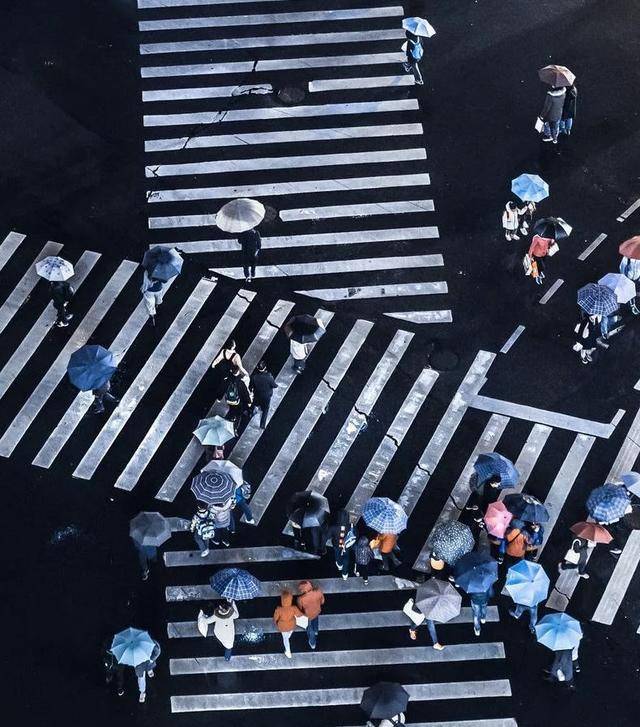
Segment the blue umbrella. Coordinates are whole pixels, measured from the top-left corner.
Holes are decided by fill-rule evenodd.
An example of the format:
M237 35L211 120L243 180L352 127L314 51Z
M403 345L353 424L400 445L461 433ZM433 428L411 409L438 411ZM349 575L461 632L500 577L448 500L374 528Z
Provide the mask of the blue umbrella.
M546 508L538 499L531 495L520 493L514 493L504 497L503 501L505 506L514 516L514 517L526 522L537 523L546 523L549 519L549 514Z
M603 523L610 523L620 519L625 513L630 504L630 500L625 486L607 483L606 484L594 489L590 494L587 500L586 505L587 510L592 518L598 522Z
M472 551L475 546L475 542L472 532L468 526L456 520L449 520L436 525L428 541L431 550L434 557L447 563L452 566L464 555Z
M380 533L390 533L397 534L406 529L408 517L400 505L386 497L375 497L368 500L364 507L362 516L366 524Z
M215 573L210 579L210 583L213 590L223 597L229 600L249 600L259 595L262 591L260 582L246 570L238 568L225 568Z
M539 175L525 173L512 180L511 189L514 194L524 201L530 201L538 203L549 196L549 186Z
M175 249L156 246L147 251L143 258L142 264L151 279L152 278L165 282L178 275L181 271L183 263L183 259Z
M544 570L540 564L533 562L523 560L508 569L505 588L515 603L527 606L534 606L547 598L550 581Z
M543 645L554 651L566 650L575 648L579 643L583 635L580 623L574 618L564 612L545 615L535 626L535 630L538 642Z
M456 585L460 586L468 594L485 592L498 580L498 563L486 552L473 551L462 556L456 563L453 570Z
M618 310L619 306L615 293L610 288L593 283L589 283L578 290L577 299L578 305L589 315L609 315Z
M86 345L76 351L71 355L67 368L67 373L72 384L82 391L87 391L100 388L108 381L117 369L114 358L112 353L99 345Z
M116 658L118 663L135 667L149 660L155 647L155 641L150 637L149 632L130 627L118 633L114 636L111 647L111 651Z
M221 471L203 471L196 475L192 480L191 489L197 500L206 503L207 505L220 504L224 503L231 499L235 491L237 485L233 477L230 473Z
M634 495L640 497L640 474L636 472L631 471L622 475L620 478L622 484L628 491Z
M402 23L402 27L417 36L430 38L436 34L435 30L427 20L419 17L410 17L404 19Z
M501 489L515 487L518 483L520 475L512 462L502 455L494 452L480 454L473 466L478 476L478 484L481 485L491 478L496 475L500 477L500 483Z

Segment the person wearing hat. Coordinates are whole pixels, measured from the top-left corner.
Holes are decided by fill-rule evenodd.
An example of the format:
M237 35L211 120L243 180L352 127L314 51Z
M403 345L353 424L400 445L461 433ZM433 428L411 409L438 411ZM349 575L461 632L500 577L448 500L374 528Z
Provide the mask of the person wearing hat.
M270 371L269 373L265 360L261 360L257 365L257 369L252 375L250 381L250 390L253 394L253 404L251 413L252 417L256 412L256 409L260 409L261 413L260 424L260 429L265 429L271 400L274 389L279 387Z
M224 649L224 659L227 661L231 660L235 637L235 625L234 621L240 616L236 605L234 601L221 601L215 607L212 613L208 614L201 610L198 616L198 629L203 636L207 636L209 624L214 624L214 635Z

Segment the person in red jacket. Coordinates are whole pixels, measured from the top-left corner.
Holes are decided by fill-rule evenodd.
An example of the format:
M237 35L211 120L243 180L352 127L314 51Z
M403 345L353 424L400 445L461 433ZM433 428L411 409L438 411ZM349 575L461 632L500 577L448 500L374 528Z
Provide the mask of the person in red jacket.
M538 235L534 235L531 244L529 248L528 253L537 268L537 275L533 276L535 281L538 285L542 285L545 277L545 263L544 259L548 255L550 246L555 242L552 238L545 238Z

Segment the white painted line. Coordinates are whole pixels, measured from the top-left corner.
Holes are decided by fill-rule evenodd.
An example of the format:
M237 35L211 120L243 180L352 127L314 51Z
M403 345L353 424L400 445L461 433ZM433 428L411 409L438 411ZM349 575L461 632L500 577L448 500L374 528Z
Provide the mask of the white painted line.
M578 260L582 261L586 260L591 253L607 238L607 234L602 233L597 236L593 242L578 256Z
M366 502L372 497L388 466L398 450L406 434L436 381L438 377L438 373L430 369L424 369L417 378L363 474L345 508L355 516L359 517Z
M3 268L22 242L26 237L26 235L11 231L0 245L0 270Z
M188 567L243 563L246 564L251 563L280 562L298 560L318 560L319 556L314 555L282 546L260 546L256 547L219 549L212 549L204 559L199 550L191 551L168 551L164 553L164 562L167 567Z
M26 301L38 282L43 280L35 271L35 264L47 256L57 255L63 247L62 245L54 242L47 242L21 279L10 293L0 308L0 333L5 329L12 319L15 314Z
M188 29L232 27L237 26L245 27L253 25L272 25L286 23L293 23L339 21L402 16L404 12L402 6L393 7L365 8L330 10L317 10L310 12L296 12L254 15L241 15L206 17L196 17L142 21L138 23L140 31L183 30Z
M409 296L420 295L443 294L448 293L448 287L446 281L434 281L436 282L378 285L368 286L303 290L297 290L296 293L328 301L349 300Z
M410 723L406 723L406 727L518 727L517 722L512 718L496 718L494 719L480 719L430 722Z
M431 310L429 311L416 311L394 312L387 312L383 315L397 319L417 324L442 323L453 323L453 318L450 310Z
M273 93L273 88L270 84L256 83L252 85L242 85L211 87L181 88L148 90L142 92L142 102L149 102L174 101L185 100L219 98L228 98L246 95L264 95Z
M152 217L148 219L148 225L149 229L170 229L194 226L213 227L216 225L216 213L210 214L186 215L161 217Z
M500 353L505 354L507 353L518 339L525 329L525 325L518 325L514 332L511 335L500 350Z
M350 78L320 80L310 81L309 88L309 92L319 92L336 90L374 88L404 87L415 85L414 75L401 75L378 77Z
M385 41L402 39L406 36L404 30L400 27L392 29L326 33L285 35L280 36L242 37L140 44L139 51L141 55L193 52L205 52L227 50L237 50L253 48L266 48L283 47L288 48L299 45L306 46L314 44L331 44Z
M0 456L9 457L65 375L70 355L79 348L86 344L100 323L108 313L120 293L139 265L124 259L107 284L77 327L42 379L35 387L28 399L0 439Z
M633 577L640 558L640 531L634 530L630 534L622 553L619 557L613 572L608 581L604 592L592 617L593 621L608 625L612 624Z
M521 476L516 487L503 489L500 494L499 499L501 500L508 494L518 493L522 492L541 453L552 431L552 428L539 424L535 424L532 428L530 433L515 463L515 466Z
M344 205L339 205L280 210L279 216L284 221L327 219L343 217L360 217L376 215L433 212L434 208L433 200L418 200L414 201L385 202Z
M277 143L294 143L333 140L347 140L393 136L421 135L423 131L422 124L395 124L298 130L229 134L221 134L213 136L200 136L145 140L145 152L181 151L185 149L259 145ZM315 182L305 182L286 183L290 186L289 194L301 184L314 184ZM416 177L429 175L398 175L392 179L402 180L406 176ZM345 184L357 183L359 178L343 180ZM264 192L248 196L267 196L268 193ZM384 186L401 186L401 184L388 184ZM325 180L338 182L342 180ZM231 194L227 196L243 196ZM419 183L429 184L429 181ZM152 198L147 201L157 201ZM368 180L380 179L376 177ZM266 187L275 185L262 185Z
M54 325L57 317L57 313L52 302L50 302L27 334L20 342L0 372L0 398L6 393L12 383L24 368L30 359ZM75 273L71 281L76 291L80 287L100 257L100 254L86 250L75 265Z
M560 279L557 279L539 301L539 303L543 305L547 303L555 293L563 284L564 280Z
M211 281L201 280L196 287L128 389L94 441L74 471L73 476L84 479L90 479L154 380L160 372L215 287Z
M363 427L367 425L368 417L381 394L410 344L414 334L403 331L397 331L382 357L376 364L375 368L364 386L341 428L310 481L306 488L321 493L325 492Z
M234 109L226 111L214 111L174 114L146 115L142 118L145 127L207 124L211 125L224 122L300 118L307 118L374 113L381 113L414 111L419 109L418 101L412 99L400 100L365 102L358 102L339 104L322 104L288 107L271 107L247 109Z
M385 163L426 159L426 151L420 147L408 149L311 155L226 160L172 164L152 165L145 168L146 177L157 177L214 174L272 169L291 169L346 165Z
M343 378L372 328L373 322L357 320L317 387L311 398L307 403L303 412L291 431L251 499L251 507L255 522L260 522L265 512L294 461L299 454Z
M640 199L638 199L620 215L617 219L617 221L622 222L624 221L640 207Z
M158 8L173 7L203 6L225 4L230 4L264 2L285 1L287 0L138 0L138 9Z

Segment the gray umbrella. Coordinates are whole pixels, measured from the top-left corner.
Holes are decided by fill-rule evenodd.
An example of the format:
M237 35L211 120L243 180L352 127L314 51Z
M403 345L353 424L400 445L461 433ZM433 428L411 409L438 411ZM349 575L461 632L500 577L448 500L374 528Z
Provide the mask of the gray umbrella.
M429 540L429 545L433 554L437 559L442 560L450 565L454 565L460 557L474 549L475 543L472 533L469 527L455 520L452 520L441 523L435 527L433 532Z
M459 615L461 609L462 597L450 583L432 578L417 590L415 601L415 606L429 619L443 623L449 621Z
M130 537L138 544L142 546L160 546L171 537L171 528L166 518L158 512L142 512L130 521Z

